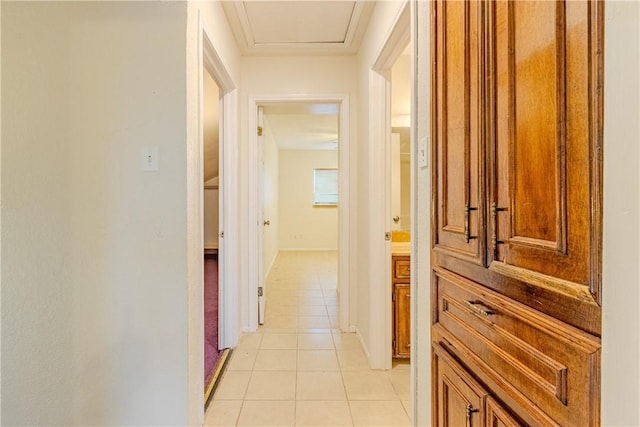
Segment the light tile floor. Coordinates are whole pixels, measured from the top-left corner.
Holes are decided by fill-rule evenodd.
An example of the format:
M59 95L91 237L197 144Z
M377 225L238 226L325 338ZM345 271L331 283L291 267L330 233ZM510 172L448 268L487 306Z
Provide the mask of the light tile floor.
M205 426L410 426L409 409L410 369L408 363L397 363L390 371L376 371L369 369L367 358L355 333L341 333L338 327L337 252L280 252L267 281L267 295L265 323L256 333L243 335L217 388L205 416Z

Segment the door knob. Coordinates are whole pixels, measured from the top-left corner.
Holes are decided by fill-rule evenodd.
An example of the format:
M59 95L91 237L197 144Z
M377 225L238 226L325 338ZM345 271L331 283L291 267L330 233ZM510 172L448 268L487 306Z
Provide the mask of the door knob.
M270 225L270 220L266 220L262 223L266 226Z
M400 217L396 215L396 216L393 217L393 219L394 223L398 223L400 219Z

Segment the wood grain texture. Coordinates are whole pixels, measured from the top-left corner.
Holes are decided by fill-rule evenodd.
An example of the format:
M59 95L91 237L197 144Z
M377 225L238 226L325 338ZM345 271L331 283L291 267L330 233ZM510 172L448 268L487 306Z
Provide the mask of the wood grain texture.
M495 165L491 193L498 206L506 209L499 213L495 231L500 244L494 258L507 264L581 285L591 292L598 287L599 276L594 277L592 257L598 257L599 241L593 232L598 220L593 213L598 201L591 198L592 193L599 193L601 184L591 178L598 168L592 161L594 151L591 124L597 119L590 107L590 65L594 59L591 51L590 4L586 2L523 2L492 2L493 26L487 34L495 46L492 59L495 85L493 89L496 115L491 126L495 126Z
M510 414L493 398L489 396L486 402L486 427L518 427L523 425Z
M410 358L411 354L411 309L410 276L410 256L404 255L392 255L392 281L393 305L392 310L393 314L392 327L393 339L392 356L395 358Z
M435 412L438 427L480 426L484 419L485 401L488 395L487 391L476 381L445 351L436 346L434 362L437 366L434 387L434 395L438 396L437 406Z
M473 360L489 375L507 381L516 392L513 397L523 395L561 425L589 425L594 419L594 406L600 391L593 388L593 378L600 374L593 369L599 357L600 341L594 337L506 298L471 281L444 270L436 270L439 301L438 324L459 343L455 348L464 348L468 357ZM477 304L492 314L484 315L470 308L469 303Z
M431 53L432 57L432 198L431 219L433 246L431 251L433 375L439 381L451 358L458 379L434 386L434 424L451 425L442 411L460 416L461 393L450 394L459 378L470 377L487 392L481 425L537 425L598 426L600 417L600 369L602 233L603 1L596 0L518 1L489 0L481 1L432 1Z
M437 31L434 35L436 62L433 89L437 100L431 108L434 119L434 169L438 171L434 176L434 217L433 221L435 244L452 255L480 264L484 264L486 240L484 236L485 224L484 207L485 199L484 172L484 125L483 111L484 93L483 71L484 67L482 20L484 12L483 2L467 1L461 2L439 1L433 7Z

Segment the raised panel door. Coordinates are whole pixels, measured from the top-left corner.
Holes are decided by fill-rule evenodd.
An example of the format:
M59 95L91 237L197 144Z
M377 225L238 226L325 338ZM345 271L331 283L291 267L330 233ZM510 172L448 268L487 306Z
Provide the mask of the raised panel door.
M491 125L489 138L492 163L490 202L487 211L489 226L489 255L492 269L523 281L571 295L582 302L599 303L600 170L599 163L600 142L598 103L599 84L597 64L600 39L597 27L600 2L496 1L489 4L489 91L490 106L487 119Z
M521 427L522 425L501 406L496 400L489 396L486 402L486 427Z
M440 427L477 427L484 424L485 401L488 395L484 388L479 384L445 351L435 346L434 358L435 374L436 380L434 394L436 402L435 424Z
M411 330L410 317L411 303L410 284L394 284L394 342L395 344L393 353L395 357L410 357L411 351Z
M435 63L434 67L433 90L436 100L432 105L432 132L434 143L434 201L433 222L436 250L484 266L486 242L485 238L484 133L483 108L484 96L483 69L484 65L482 20L484 11L483 2L469 1L438 1L433 8L435 17L434 46Z

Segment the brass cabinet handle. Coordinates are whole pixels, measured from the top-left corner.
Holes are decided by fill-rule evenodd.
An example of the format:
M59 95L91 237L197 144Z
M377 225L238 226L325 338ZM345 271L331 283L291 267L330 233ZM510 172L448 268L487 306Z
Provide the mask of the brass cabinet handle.
M494 314L494 311L490 308L479 302L473 301L466 301L467 306L475 312L481 315L485 316L489 316Z
M266 226L270 225L270 220L266 220L262 223Z
M398 223L400 219L400 217L396 215L396 216L393 217L393 219L394 223Z
M507 208L503 208L497 207L496 202L492 202L491 207L492 234L491 240L491 244L492 250L496 251L495 250L498 244L504 244L504 241L497 240L497 212L501 212L509 210Z
M476 237L478 236L471 236L470 233L469 217L470 211L475 211L478 209L475 207L470 207L469 204L465 204L464 217L464 235L466 243L469 243L470 240L478 238Z
M466 409L466 427L472 427L471 420L472 414L475 413L479 412L479 409L475 409L469 404Z

